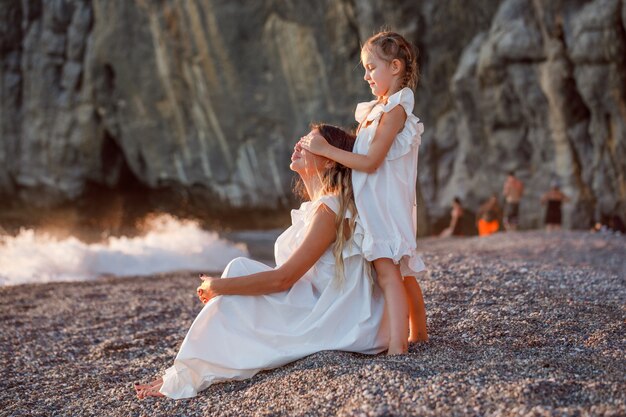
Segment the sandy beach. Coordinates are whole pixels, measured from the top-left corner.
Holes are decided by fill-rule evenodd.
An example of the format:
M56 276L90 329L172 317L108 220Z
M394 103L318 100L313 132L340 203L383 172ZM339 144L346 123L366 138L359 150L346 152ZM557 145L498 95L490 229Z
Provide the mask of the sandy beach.
M408 355L389 357L383 355L371 356L331 351L318 353L278 369L263 372L248 380L214 385L192 400L149 399L140 401L135 398L132 382L151 380L170 365L191 322L202 306L193 292L199 282L194 273L181 272L148 277L106 278L90 282L35 284L0 288L0 362L3 368L0 383L0 416L131 416L172 415L199 416L397 416L621 416L626 415L626 237L578 232L547 233L535 231L496 235L488 238L428 239L419 241L429 273L420 278L427 305L430 341L411 345Z

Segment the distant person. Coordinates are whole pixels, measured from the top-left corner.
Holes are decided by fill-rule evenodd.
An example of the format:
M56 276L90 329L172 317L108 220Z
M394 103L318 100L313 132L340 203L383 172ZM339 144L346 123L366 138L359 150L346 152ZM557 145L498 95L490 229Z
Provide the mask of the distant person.
M462 218L464 214L464 210L462 206L461 201L459 197L455 197L453 200L451 212L451 220L449 226L441 232L440 237L457 236L463 235L463 232L461 228L461 224Z
M500 219L502 212L496 195L494 194L480 207L477 213L477 225L479 236L487 236L497 232L500 228Z
M592 232L614 233L619 234L626 234L626 226L622 220L618 215L605 215L603 214L600 221L596 222L593 228L592 227Z
M505 182L503 189L503 194L506 202L505 209L504 226L507 231L513 231L517 230L519 221L519 204L524 191L524 183L516 177L514 171L510 171Z
M623 234L626 233L626 226L620 217L620 216L614 214L609 217L609 221L608 225L610 229L614 232Z
M545 227L547 231L561 230L562 220L562 203L571 200L560 189L558 182L553 182L549 191L548 191L542 196L541 201L542 205L547 205L545 215Z

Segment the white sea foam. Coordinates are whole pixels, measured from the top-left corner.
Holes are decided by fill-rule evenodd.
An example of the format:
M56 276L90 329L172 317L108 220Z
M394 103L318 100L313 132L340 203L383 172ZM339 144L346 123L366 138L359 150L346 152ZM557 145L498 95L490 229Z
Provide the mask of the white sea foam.
M178 220L168 215L161 215L147 223L147 234L135 237L109 237L104 243L88 244L73 237L60 239L28 229L23 230L16 236L0 236L0 285L12 285L35 282L68 281L91 280L103 275L125 276L144 275L181 270L206 271L221 271L232 258L248 255L245 245L237 245L222 239L214 232L205 231L194 221Z

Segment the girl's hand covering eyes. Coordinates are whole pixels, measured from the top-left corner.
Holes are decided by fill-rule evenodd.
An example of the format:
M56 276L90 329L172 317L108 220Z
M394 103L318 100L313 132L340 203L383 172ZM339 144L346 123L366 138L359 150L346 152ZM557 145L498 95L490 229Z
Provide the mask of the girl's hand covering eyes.
M300 139L299 143L302 148L314 154L320 155L324 156L324 151L330 146L326 140L320 135L308 135Z

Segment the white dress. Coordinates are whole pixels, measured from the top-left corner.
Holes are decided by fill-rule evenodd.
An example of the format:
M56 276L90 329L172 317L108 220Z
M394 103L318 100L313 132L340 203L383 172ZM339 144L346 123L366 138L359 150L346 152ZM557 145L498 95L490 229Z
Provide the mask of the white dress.
M333 281L335 273L335 262L331 246L307 273L287 291L259 296L218 296L207 303L195 319L184 340L172 367L166 370L160 392L169 397L178 399L192 397L215 382L250 378L261 370L275 368L322 350L339 350L373 354L387 349L388 327L382 324L384 300L378 286L371 285L359 244L364 235L357 228L351 245L347 241L344 249L345 277L344 286L338 287ZM315 211L323 203L337 213L339 202L335 196L324 196L314 202L304 202L298 210L291 210L292 226L279 236L275 245L276 265L282 265L302 241ZM230 262L221 278L229 278L271 270L268 266L247 258L237 258Z
M417 245L416 241L417 223L416 198L418 152L424 125L412 113L414 105L414 97L411 89L404 88L388 98L387 104L380 103L376 100L358 104L355 113L355 118L362 126L358 133L353 152L360 154L367 154L382 115L399 105L405 110L407 117L404 127L395 138L389 151L381 165L375 172L370 174L353 170L352 177L355 201L359 215L358 220L364 230L364 237L362 248L365 258L370 261L381 258L389 258L400 265L402 276L411 276L425 269L424 263L416 251Z

